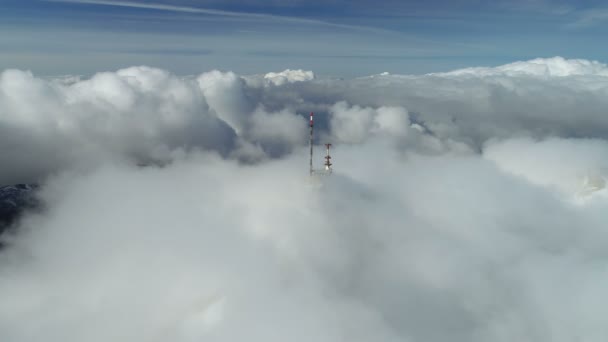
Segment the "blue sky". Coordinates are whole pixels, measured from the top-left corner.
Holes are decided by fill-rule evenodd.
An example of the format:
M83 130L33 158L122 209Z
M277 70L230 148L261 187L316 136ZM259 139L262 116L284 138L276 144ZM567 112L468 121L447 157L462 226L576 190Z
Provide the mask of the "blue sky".
M456 0L399 1L395 0L330 0L322 1L278 0L270 1L248 0L158 0L142 1L96 0L84 1L0 0L0 69L13 68L27 69L42 75L83 74L141 64L164 68L181 75L195 74L212 69L230 70L240 73L261 73L292 68L308 69L322 75L351 77L382 72L419 74L469 66L494 65L538 57L560 56L608 61L608 48L604 42L608 29L608 6L599 1L516 0L512 1Z

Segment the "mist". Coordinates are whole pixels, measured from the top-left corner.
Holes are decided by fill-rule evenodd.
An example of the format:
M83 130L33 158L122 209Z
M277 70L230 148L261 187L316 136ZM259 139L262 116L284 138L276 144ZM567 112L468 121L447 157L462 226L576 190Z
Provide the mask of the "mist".
M425 341L604 341L608 336L603 319L607 239L606 227L608 192L605 188L608 127L604 121L608 67L596 62L555 58L515 63L495 68L474 68L429 75L377 75L351 80L329 79L299 69L254 76L215 71L182 78L160 69L136 67L79 78L44 79L22 70L5 70L0 77L0 147L3 157L0 184L36 181L42 209L26 213L17 224L15 232L2 237L7 247L0 251L0 341ZM322 143L332 142L334 171L330 177L308 176L307 114L314 110L316 121L315 168L322 166Z

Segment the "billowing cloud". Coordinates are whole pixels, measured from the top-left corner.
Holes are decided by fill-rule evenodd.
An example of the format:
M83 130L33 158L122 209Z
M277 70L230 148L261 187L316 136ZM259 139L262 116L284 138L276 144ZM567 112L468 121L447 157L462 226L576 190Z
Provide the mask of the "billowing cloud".
M164 162L172 158L172 153L179 150L199 149L212 150L224 155L230 154L236 147L240 136L246 136L254 139L259 138L267 145L271 140L283 145L286 139L272 140L272 136L287 136L283 129L292 129L293 135L285 138L290 142L300 142L298 130L294 130L294 114L286 110L268 114L268 127L284 122L290 122L288 126L265 133L259 118L262 114L250 115L260 104L248 98L244 79L234 74L215 71L202 74L196 80L179 78L163 70L145 67L134 67L113 72L102 72L86 80L73 79L67 83L62 79L49 81L34 77L31 73L17 70L5 70L0 77L0 122L2 154L6 164L12 166L0 171L0 182L35 181L53 172L72 167L98 165L109 159L132 159L139 163ZM287 145L283 150L289 151L292 145ZM278 146L268 146L277 150Z
M598 139L557 139L553 138L542 141L533 141L529 139L515 139L499 142L490 142L484 150L484 156L488 159L493 160L498 166L506 171L522 177L535 184L551 187L566 193L587 192L590 186L605 188L604 176L608 171L608 161L604 157L608 152L608 141Z
M383 135L399 137L406 137L410 124L408 114L404 108L398 107L362 108L358 106L349 107L347 103L342 101L337 103L331 107L330 111L332 115L330 123L331 131L335 136L335 140L339 142L350 143L361 143L371 136L376 135Z
M217 70L184 79L158 69L136 67L68 81L46 80L18 70L3 71L0 81L0 143L4 166L0 171L2 181L31 177L44 180L38 193L43 209L23 216L16 234L3 237L7 246L0 255L0 340L13 341L305 341L544 341L605 341L604 302L607 198L605 157L608 152L604 111L608 81L601 66L588 61L595 71L579 71L586 62L562 60L572 72L536 72L539 63L550 69L555 60L537 60L494 69L419 76L381 75L351 80L319 79L271 84L261 75L247 77ZM332 177L308 177L306 113L316 112L317 145L326 141L334 144Z
M547 59L541 58L525 61L517 62L497 67L479 67L467 68L444 73L431 74L441 76L468 76L477 77L500 76L522 76L545 77L556 77L577 76L581 75L588 76L608 76L608 67L604 64L599 62L580 59L573 59L567 60L561 57L555 57Z
M271 83L277 85L282 85L286 83L292 83L296 82L309 81L314 79L314 73L311 71L297 70L293 70L287 69L283 71L278 73L272 72L268 73L263 77Z

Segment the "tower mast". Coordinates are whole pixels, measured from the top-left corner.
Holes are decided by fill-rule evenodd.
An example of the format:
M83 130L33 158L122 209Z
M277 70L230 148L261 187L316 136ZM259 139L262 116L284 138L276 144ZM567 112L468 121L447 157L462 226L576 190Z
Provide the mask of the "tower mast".
M310 136L309 143L310 151L309 170L310 175L312 176L313 172L313 150L314 124L313 118L315 113L311 112L310 115Z
M325 143L326 149L325 164L325 169L327 173L331 173L332 171L331 165L332 167L330 152L330 147L333 145L329 143L327 143L326 145Z

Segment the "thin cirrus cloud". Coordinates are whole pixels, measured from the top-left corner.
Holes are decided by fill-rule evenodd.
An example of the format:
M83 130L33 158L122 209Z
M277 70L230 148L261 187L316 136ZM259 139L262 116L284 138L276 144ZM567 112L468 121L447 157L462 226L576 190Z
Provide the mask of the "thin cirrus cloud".
M342 24L334 23L320 20L268 14L263 13L243 12L220 10L196 7L178 6L154 3L144 3L129 1L115 1L93 0L44 0L50 2L97 5L123 7L125 7L187 13L240 18L245 19L272 20L270 21L289 23L303 25L320 25L350 30L355 30L379 33L395 33L387 29L366 26Z
M608 8L596 8L579 12L578 19L570 23L567 27L575 29L589 28L599 24L608 20Z

